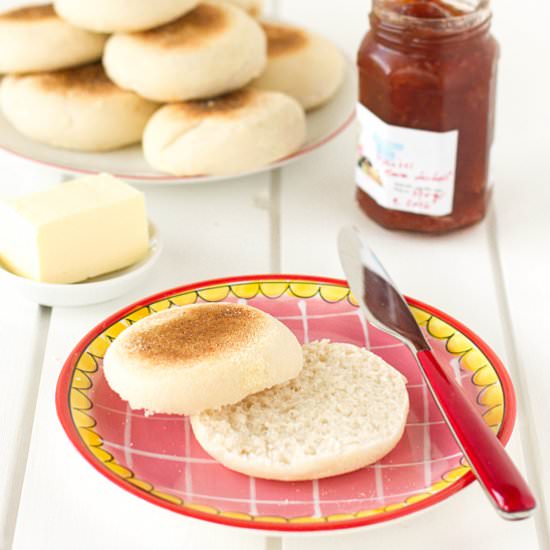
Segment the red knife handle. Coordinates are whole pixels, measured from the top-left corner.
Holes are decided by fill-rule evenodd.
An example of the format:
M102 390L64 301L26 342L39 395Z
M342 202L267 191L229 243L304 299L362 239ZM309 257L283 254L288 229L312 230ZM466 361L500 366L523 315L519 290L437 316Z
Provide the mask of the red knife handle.
M476 476L503 517L511 520L528 518L536 507L536 501L527 483L506 452L504 448L467 397L451 373L442 368L431 351L420 351L417 355L426 380L434 398L452 431L459 445Z

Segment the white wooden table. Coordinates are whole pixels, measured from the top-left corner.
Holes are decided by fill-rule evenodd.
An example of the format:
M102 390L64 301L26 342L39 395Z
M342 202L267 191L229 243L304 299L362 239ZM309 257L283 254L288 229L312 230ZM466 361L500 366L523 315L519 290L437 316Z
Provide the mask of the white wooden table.
M549 154L548 68L550 4L539 0L525 0L521 3L495 1L495 30L503 49L500 75L498 133L494 167L497 188L492 212L482 225L441 239L386 232L362 216L354 202L355 128L306 159L285 169L228 183L146 190L150 213L165 239L166 249L158 269L146 286L116 301L81 309L43 308L27 302L0 286L0 546L1 550L126 548L134 550L268 549L305 550L383 548L549 550L550 494L550 437L546 434L550 418L550 355L548 349L550 293L550 178L546 163ZM74 450L56 420L53 391L63 361L79 338L107 315L142 296L188 282L235 274L279 272L342 276L335 247L336 230L345 222L354 222L363 229L406 293L443 309L470 326L492 345L508 365L519 396L519 419L509 450L538 493L540 505L535 519L512 524L498 518L476 484L424 514L414 515L396 524L342 536L272 539L196 522L155 507L122 491L94 472ZM273 0L270 10L286 19L298 21L331 37L353 56L367 24L368 1ZM11 194L42 188L59 177L2 154L0 158L0 194ZM0 0L2 9L17 2Z

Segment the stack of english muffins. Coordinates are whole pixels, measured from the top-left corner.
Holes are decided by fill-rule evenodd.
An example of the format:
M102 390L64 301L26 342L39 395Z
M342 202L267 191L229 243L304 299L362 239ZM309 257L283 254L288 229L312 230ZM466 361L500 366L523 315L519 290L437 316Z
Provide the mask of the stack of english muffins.
M22 135L50 146L79 151L107 151L142 142L145 157L153 168L176 176L225 175L256 169L293 153L304 143L306 132L305 111L321 106L332 98L343 80L344 62L338 50L323 38L296 27L259 21L263 0L154 0L58 0L53 4L29 6L0 14L0 74L5 74L1 88L1 106L5 117Z

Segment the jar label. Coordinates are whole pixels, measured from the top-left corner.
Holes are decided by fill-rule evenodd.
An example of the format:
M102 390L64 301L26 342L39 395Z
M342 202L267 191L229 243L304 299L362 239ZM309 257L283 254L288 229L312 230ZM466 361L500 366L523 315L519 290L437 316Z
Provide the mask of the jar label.
M380 206L389 209L432 216L444 216L452 213L455 182L458 139L459 131L437 132L400 127L387 124L359 103L358 108L358 117L360 125L360 134L358 150L359 158L356 170L357 185L375 200Z

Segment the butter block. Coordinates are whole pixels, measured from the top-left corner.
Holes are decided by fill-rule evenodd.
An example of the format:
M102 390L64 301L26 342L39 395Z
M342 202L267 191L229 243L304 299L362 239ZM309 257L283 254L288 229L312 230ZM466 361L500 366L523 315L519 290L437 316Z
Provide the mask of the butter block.
M106 173L98 176L89 176L58 184L45 191L17 198L0 201L0 262L3 267L16 274L37 281L61 284L79 282L126 267L140 260L146 255L149 245L148 224L144 194Z

